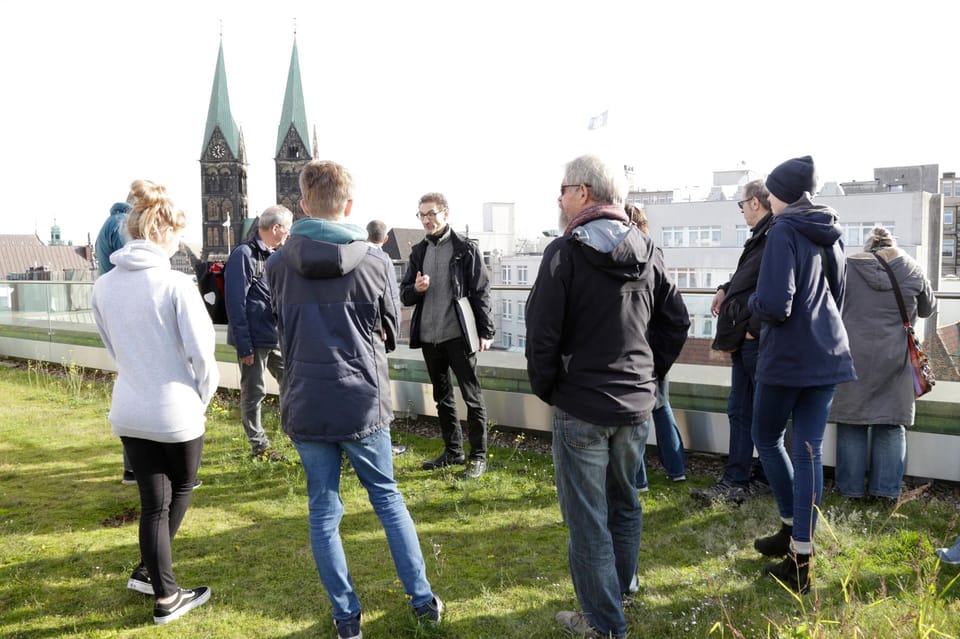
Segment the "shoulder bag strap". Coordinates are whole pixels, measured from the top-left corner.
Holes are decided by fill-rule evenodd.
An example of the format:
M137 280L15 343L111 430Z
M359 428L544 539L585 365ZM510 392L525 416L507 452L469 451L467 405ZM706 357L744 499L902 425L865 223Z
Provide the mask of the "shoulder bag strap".
M907 314L902 294L899 284L889 264L880 256L876 253L873 253L874 257L876 258L887 273L891 282L897 301L901 316L904 326L910 327L910 323Z

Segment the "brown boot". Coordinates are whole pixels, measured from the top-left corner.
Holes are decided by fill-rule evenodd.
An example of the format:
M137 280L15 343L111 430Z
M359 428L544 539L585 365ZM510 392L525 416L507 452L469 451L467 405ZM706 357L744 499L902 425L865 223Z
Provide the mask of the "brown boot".
M785 559L780 562L769 563L763 570L763 574L774 577L799 594L805 594L810 591L809 570L812 559L811 555L788 553Z
M780 530L775 534L765 537L755 539L754 544L755 549L764 556L786 556L790 551L790 543L793 529L793 525L782 524Z

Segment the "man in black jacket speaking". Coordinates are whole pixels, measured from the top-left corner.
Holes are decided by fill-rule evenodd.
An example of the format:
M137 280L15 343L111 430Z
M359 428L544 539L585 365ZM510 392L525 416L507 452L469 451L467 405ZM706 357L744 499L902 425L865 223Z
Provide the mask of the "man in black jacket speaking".
M476 242L460 237L448 224L449 207L444 194L433 192L421 196L417 216L426 231L426 238L411 248L410 260L400 286L400 299L405 306L415 305L410 326L410 348L421 348L431 382L445 449L437 458L424 462L423 468L428 471L467 461L464 477L478 480L486 471L487 433L485 405L476 368L476 353L490 348L495 332L490 304L489 279ZM469 460L465 459L461 430L450 372L456 375L467 410L468 434L470 446Z

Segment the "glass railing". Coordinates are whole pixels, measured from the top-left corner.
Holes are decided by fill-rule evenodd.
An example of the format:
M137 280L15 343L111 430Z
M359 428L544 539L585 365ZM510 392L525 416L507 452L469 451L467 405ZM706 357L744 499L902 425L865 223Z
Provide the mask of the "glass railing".
M114 364L100 342L91 314L91 282L1 281L0 286L0 356L67 364L112 371ZM678 364L671 371L671 400L687 450L726 453L728 424L725 413L729 386L729 355L710 349L714 327L708 310L715 291L694 289L682 291L694 323ZM945 368L957 366L960 337L960 293L940 293L936 323L943 337L931 353L947 361L934 391L917 403L916 423L908 434L908 474L960 481L960 423L956 418L960 402L960 380ZM494 350L480 354L478 371L487 404L488 418L501 425L534 431L550 431L551 409L530 393L523 352L525 329L523 310L529 287L493 287L492 295L498 341ZM436 415L422 354L402 344L389 357L395 410L424 415ZM225 327L217 327L217 357L223 387L239 389L239 371L234 350L226 344ZM832 440L828 432L824 450L825 463L833 464ZM932 332L932 320L919 324L917 333L924 335ZM279 391L268 379L268 393Z

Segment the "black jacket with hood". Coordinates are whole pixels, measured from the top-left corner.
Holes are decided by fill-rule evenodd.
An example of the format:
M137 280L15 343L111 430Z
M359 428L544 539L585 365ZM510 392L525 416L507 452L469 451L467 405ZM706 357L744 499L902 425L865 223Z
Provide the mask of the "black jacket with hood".
M596 219L578 227L570 234L556 239L547 248L526 306L526 353L531 390L542 400L584 421L603 426L638 425L648 418L655 404L656 380L665 376L682 349L691 322L681 295L665 273L661 251L638 228L610 219Z

